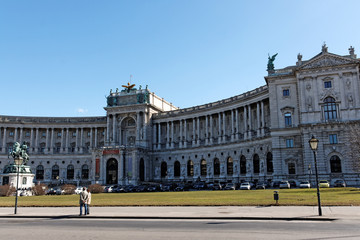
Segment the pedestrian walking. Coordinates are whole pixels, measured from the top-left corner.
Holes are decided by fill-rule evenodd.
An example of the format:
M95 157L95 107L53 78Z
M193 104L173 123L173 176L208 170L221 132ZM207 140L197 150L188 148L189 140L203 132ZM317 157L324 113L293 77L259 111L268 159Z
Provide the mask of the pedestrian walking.
M87 204L86 203L87 207L87 214L90 214L90 210L91 198L91 193L88 187L87 191L88 195Z
M80 206L80 217L82 214L82 210L84 206L84 215L87 215L87 204L88 196L88 192L87 192L85 187L83 187L83 191L80 194L80 202L79 200Z

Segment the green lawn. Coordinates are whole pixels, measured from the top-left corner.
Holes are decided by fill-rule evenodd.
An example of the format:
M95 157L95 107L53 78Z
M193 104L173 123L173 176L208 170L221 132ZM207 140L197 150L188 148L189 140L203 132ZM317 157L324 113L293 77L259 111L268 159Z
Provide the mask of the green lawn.
M260 206L266 206L275 205L273 198L273 189L267 190L252 190L248 191L244 190L228 191L201 191L179 192L141 193L110 193L92 194L92 206ZM320 189L322 206L360 206L360 189L354 188L329 188L329 189ZM59 196L44 196L18 197L18 206L45 207L63 207L78 206L79 202L79 195L63 195ZM279 206L317 206L317 200L316 189L282 189L278 192L280 197ZM14 197L0 197L0 207L13 207L15 201Z

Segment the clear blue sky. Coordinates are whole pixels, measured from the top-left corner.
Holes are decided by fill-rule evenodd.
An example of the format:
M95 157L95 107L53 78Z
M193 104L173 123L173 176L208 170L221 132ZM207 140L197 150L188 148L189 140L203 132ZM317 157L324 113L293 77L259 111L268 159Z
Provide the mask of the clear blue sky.
M132 83L143 86L148 85L149 89L180 108L189 107L215 101L237 95L264 85L268 53L278 55L274 63L276 69L295 64L298 52L303 55L303 60L309 59L321 51L321 46L325 40L330 52L346 56L350 45L355 46L355 53L360 53L360 31L358 30L360 1L294 1L254 0L250 1L230 0L110 0L102 1L80 0L43 1L39 0L22 0L12 1L0 0L0 79L1 83L0 104L0 115L39 116L105 116L106 95L113 89L127 83L130 75L134 75Z

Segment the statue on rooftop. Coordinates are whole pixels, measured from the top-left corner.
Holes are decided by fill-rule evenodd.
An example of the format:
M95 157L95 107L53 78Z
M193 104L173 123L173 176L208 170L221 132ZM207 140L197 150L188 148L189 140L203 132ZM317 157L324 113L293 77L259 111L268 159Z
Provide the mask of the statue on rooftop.
M279 54L277 53L270 58L270 55L268 55L268 58L267 71L274 71L274 66L273 61L274 63L276 56Z

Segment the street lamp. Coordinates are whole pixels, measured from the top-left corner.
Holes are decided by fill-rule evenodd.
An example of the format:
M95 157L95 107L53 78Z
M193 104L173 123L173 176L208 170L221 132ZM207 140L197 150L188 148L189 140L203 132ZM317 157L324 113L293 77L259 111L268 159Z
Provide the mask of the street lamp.
M309 141L309 143L310 147L313 152L314 156L315 171L316 177L317 194L318 202L318 210L319 216L322 216L321 204L320 195L319 187L318 176L317 164L316 157L316 151L318 147L318 142L320 141L313 136L312 137Z
M17 214L17 209L18 193L19 180L19 176L20 166L21 166L23 162L23 158L22 157L18 157L14 159L15 165L17 165L17 177L16 192L15 203L15 207L14 214Z

